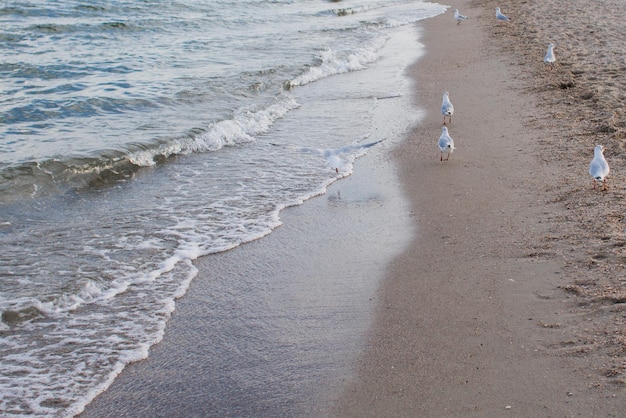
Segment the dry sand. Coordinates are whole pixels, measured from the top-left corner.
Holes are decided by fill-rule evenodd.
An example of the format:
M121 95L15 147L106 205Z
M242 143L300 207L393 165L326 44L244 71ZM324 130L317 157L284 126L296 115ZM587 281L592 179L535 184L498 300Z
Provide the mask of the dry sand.
M626 134L626 28L623 17L626 13L626 3L619 0L594 2L574 1L523 2L510 10L517 15L517 22L504 30L498 28L492 29L491 36L511 45L511 63L516 66L528 92L539 98L537 113L529 122L534 127L542 130L542 138L538 142L541 162L554 168L554 176L541 182L551 212L549 233L542 237L544 250L564 262L568 280L562 287L576 296L582 312L595 325L576 333L580 343L572 351L600 351L616 360L607 363L606 374L617 383L626 383L626 224L625 178ZM587 172L595 144L602 144L607 148L605 155L612 169L608 182L609 193L594 193ZM547 71L537 57L541 55L548 42L556 43L557 65L555 71ZM477 0L476 5L487 6L489 2Z
M417 102L427 110L426 119L396 153L402 168L404 186L417 215L418 238L410 248L394 262L379 293L377 317L355 379L349 383L334 408L335 416L409 417L452 416L624 416L626 409L626 298L623 182L625 49L624 3L617 0L599 3L552 1L493 2L479 0L454 3L470 19L457 26L450 12L422 23L427 54L410 70L417 81ZM449 91L456 111L449 131L457 148L449 161L440 162L436 142L443 123L439 108L443 91ZM609 192L594 191L587 171L595 143L605 144L612 171ZM549 41L556 44L557 66L551 71L541 61ZM496 5L514 21L500 24L495 19Z

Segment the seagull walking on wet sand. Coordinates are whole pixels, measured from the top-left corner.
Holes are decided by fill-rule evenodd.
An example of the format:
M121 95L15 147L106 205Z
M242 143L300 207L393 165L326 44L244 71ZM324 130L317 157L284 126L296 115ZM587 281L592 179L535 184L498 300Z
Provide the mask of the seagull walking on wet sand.
M554 52L554 44L550 43L549 42L547 51L544 57L544 63L549 64L551 68L553 67L556 60Z
M444 161L443 156L444 152L447 152L447 156L445 159L446 161L449 160L451 154L455 148L453 139L449 136L448 129L446 126L442 127L442 131L441 135L438 140L438 146L441 152L440 157L440 161Z
M458 26L463 20L467 20L468 18L469 17L460 14L458 10L459 9L454 9L454 17L456 20Z
M607 190L606 179L610 171L609 166L603 154L605 147L601 145L596 145L594 149L594 156L590 164L589 168L589 172L593 179L594 190L596 187L596 181L603 181L603 190Z
M452 123L452 116L454 112L454 108L449 98L449 93L444 91L443 95L443 99L441 108L441 112L443 116L443 123L445 126L446 122L446 115L447 117L448 115L450 124Z
M511 19L502 13L499 7L496 7L496 17L498 21L511 21Z

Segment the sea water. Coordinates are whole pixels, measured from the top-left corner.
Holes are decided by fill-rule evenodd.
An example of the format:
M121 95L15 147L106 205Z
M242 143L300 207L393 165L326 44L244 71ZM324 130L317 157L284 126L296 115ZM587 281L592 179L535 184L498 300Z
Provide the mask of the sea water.
M401 81L404 68L420 54L412 23L444 12L445 6L413 0L347 0L336 2L319 0L127 1L0 1L1 86L0 109L0 414L73 416L108 385L128 363L147 357L149 347L161 340L166 321L197 272L192 262L199 256L219 253L268 234L280 224L280 210L325 192L327 185L351 173L357 157L367 150L353 147L331 159L330 150L381 140L376 118L383 101L406 100L406 87ZM386 120L398 120L398 130L385 130L386 139L366 151L391 145L417 117L414 108L387 106L397 112ZM370 67L387 62L387 71L365 78ZM400 33L407 49L386 47Z

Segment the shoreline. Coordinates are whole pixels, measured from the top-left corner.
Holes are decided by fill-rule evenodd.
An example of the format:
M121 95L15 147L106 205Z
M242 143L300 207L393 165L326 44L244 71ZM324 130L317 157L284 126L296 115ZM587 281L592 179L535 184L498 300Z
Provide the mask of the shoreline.
M185 295L178 300L162 341L152 347L147 359L128 365L109 387L89 404L80 416L142 416L166 413L175 416L328 416L330 404L342 382L350 378L374 309L374 294L390 261L408 245L414 233L413 216L399 183L396 164L390 153L394 143L402 139L417 117L412 113L410 80L399 71L419 55L401 54L408 45L417 45L414 26L395 30L385 49L388 56L365 72L347 74L355 84L375 81L382 77L403 93L386 100L377 101L373 117L373 137L389 138L358 159L353 174L329 185L327 193L281 211L281 226L265 237L242 245L229 251L199 258L193 264L200 270ZM326 87L331 89L343 80L339 77L328 81Z
M373 266L381 286L359 288L363 265L337 275L350 280L338 288L331 280L320 288L301 286L292 306L275 310L279 318L309 312L318 337L294 328L295 341L274 330L283 347L306 347L315 360L307 366L324 369L322 374L303 380L295 374L264 382L268 372L251 374L257 381L249 382L229 364L213 364L205 346L207 336L219 337L207 321L207 301L213 292L223 291L234 310L242 307L243 290L208 286L199 276L181 300L167 327L165 340L153 347L147 360L129 365L109 389L91 403L81 416L201 415L270 416L281 410L284 416L530 416L573 415L620 416L626 408L624 359L614 354L620 340L610 340L609 331L623 335L620 303L606 305L584 280L590 274L599 275L620 257L593 258L595 265L580 269L589 259L587 247L574 247L589 238L571 233L572 221L563 206L572 201L562 196L575 186L580 195L589 184L559 156L541 153L546 144L559 151L545 136L565 131L546 122L546 101L541 61L525 74L532 48L515 57L515 52L500 54L498 49L513 41L519 53L528 43L522 28L497 26L492 18L491 4L485 0L461 0L456 6L471 19L457 26L450 11L417 24L427 53L407 70L416 83L414 100L426 116L393 151L392 163L367 155L354 174L330 186L327 194L280 213L285 224L268 236L228 252L225 264L213 265L210 256L197 261L206 280L218 280L221 273L232 274L227 262L241 264L241 280L262 270L260 282L246 281L254 291L245 302L260 301L276 309L283 289L297 275L331 278L339 272L324 260L348 260L357 250L342 245L338 226L353 235L359 228L354 215L366 217L372 234L390 236L386 225L369 212L397 208L375 190L365 174L367 165L387 163L400 173L403 197L411 202L396 215L418 229L413 240L390 264ZM449 162L440 163L436 142L442 128L439 108L443 91L448 90L457 110L450 131L457 147ZM330 223L332 236L293 246L293 240ZM254 333L243 336L252 351L224 342L223 347L245 357L255 357ZM278 248L286 252L259 267L252 262L259 254L270 255ZM330 244L317 261L305 260L314 248ZM587 159L579 145L567 154L578 153L584 179ZM280 389L301 397L294 403L282 398ZM570 76L559 73L548 75L557 85ZM266 326L255 315L250 311L251 326ZM337 329L329 334L319 317ZM237 312L223 307L215 308L234 316ZM211 394L211 384L226 390ZM513 5L505 4L502 11L515 12ZM286 364L288 371L303 366ZM596 242L594 254L603 254ZM355 345L339 344L347 338ZM376 246L363 247L375 254ZM247 365L246 373L259 365ZM353 350L363 350L355 359ZM623 191L613 190L616 199ZM238 398L221 400L222 395Z
M281 211L282 225L270 234L229 251L197 259L194 264L200 271L178 303L168 323L163 340L152 347L146 359L128 365L107 390L94 399L79 416L84 417L117 416L329 416L329 400L336 398L336 389L353 374L355 360L364 343L363 337L371 323L375 305L374 295L384 276L387 265L413 239L412 215L398 182L398 173L388 148L379 147L359 158L354 173L330 185L326 194Z
M282 226L262 239L247 243L230 251L200 258L195 263L200 272L170 318L163 340L151 348L148 358L127 366L108 389L93 400L79 416L84 417L117 416L329 416L328 408L342 382L351 378L357 353L363 349L363 337L372 320L375 304L374 295L384 276L386 266L411 240L411 214L396 181L397 171L387 157L390 150L367 153L359 159L357 168L352 175L330 185L327 193L281 212ZM388 222L380 223L385 216L392 217Z
M619 357L615 358L615 351L595 350L581 335L601 332L604 324L593 324L589 310L581 308L579 295L571 291L571 267L551 239L562 218L554 213L564 209L555 205L546 183L570 169L546 163L540 146L546 142L542 99L529 86L532 76L524 75L522 64L511 60L512 52L500 52L510 43L517 42L521 51L529 40L522 38L523 26L514 30L496 23L490 2L461 1L454 6L471 18L457 26L451 11L420 23L426 54L409 70L418 83L416 100L426 111L426 119L395 152L401 168L403 185L416 214L418 238L392 265L377 295L378 307L366 349L360 358L357 376L347 384L333 411L335 416L497 416L508 413L518 416L587 415L620 416L626 408L626 397ZM441 131L441 94L448 90L455 107L454 123L449 126L457 148L449 161L440 163L435 143ZM619 317L619 313L602 316L604 323Z

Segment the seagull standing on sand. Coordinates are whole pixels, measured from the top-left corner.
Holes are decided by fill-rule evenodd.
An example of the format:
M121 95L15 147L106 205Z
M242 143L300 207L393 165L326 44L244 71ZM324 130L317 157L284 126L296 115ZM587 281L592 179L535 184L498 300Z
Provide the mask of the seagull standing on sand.
M457 21L457 25L458 25L464 20L468 19L467 16L461 15L458 10L459 9L454 9L454 17Z
M501 13L501 12L499 7L496 7L496 16L497 20L502 21L510 21L511 19L505 15Z
M553 67L556 60L554 53L554 45L551 43L549 43L547 51L544 57L544 61L546 64L550 64L551 67Z
M443 153L447 151L447 156L445 160L449 160L451 154L455 148L454 145L453 139L449 136L447 127L443 126L441 136L439 137L438 144L441 153L440 157L440 161L444 161L443 157Z
M606 178L609 174L610 170L609 166L603 154L605 147L601 145L596 145L594 149L594 156L590 164L589 168L589 172L593 179L594 189L596 188L596 181L603 181L603 190L607 190L606 182Z
M449 94L448 92L444 92L443 96L443 100L441 110L441 112L443 116L443 123L445 126L446 122L446 116L449 116L449 121L451 125L452 121L452 116L454 112L454 108L452 104L449 99Z

